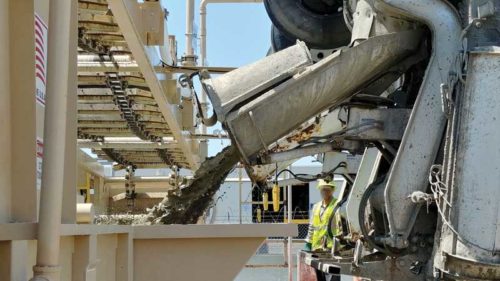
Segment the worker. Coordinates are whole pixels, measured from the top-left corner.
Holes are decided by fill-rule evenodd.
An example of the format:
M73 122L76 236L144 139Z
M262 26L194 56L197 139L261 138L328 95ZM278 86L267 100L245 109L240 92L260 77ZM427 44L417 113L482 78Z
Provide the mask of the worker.
M322 200L314 205L307 235L305 250L309 251L328 250L333 247L333 239L328 234L328 224L333 213L337 200L333 195L335 188L334 181L319 180L317 188L319 189ZM338 235L339 229L335 227L332 231L333 235Z

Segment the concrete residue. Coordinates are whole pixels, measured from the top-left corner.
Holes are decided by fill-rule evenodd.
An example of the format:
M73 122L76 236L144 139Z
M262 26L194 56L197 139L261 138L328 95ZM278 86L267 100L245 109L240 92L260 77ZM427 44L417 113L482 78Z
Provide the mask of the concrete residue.
M239 155L237 149L233 146L229 146L220 151L216 156L209 158L203 162L195 173L192 183L188 186L182 189L178 195L174 194L166 196L160 203L149 210L148 221L154 224L195 224L198 220L210 206L213 201L214 196L225 179L232 169L239 162Z
M132 214L116 214L114 215L99 215L95 216L94 220L94 224L103 225L144 225L149 224L147 215L145 214L138 214L140 215Z

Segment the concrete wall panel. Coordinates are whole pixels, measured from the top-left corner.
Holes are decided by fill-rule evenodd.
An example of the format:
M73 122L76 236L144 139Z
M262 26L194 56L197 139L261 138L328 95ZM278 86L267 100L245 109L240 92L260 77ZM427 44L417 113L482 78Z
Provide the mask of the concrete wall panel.
M266 238L212 238L190 239L166 239L134 240L134 281L149 281L153 280L162 281L179 281L206 280L229 281L235 278L243 266L254 253L264 240Z
M110 235L97 235L97 280L108 280L112 281L116 280L116 263L117 241L117 236L114 234Z

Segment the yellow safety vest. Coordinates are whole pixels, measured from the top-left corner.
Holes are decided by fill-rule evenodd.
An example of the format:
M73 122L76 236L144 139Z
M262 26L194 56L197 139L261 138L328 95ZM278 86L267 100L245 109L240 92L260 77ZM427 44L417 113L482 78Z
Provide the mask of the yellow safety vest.
M329 237L328 233L328 225L329 219L332 215L337 201L334 197L333 199L323 212L321 215L321 211L322 201L315 204L313 208L313 215L312 226L314 231L311 240L311 247L313 251L318 249L322 249L325 247L331 249L333 245L333 240ZM336 218L334 218L333 226L332 232L334 236L338 234L339 230L336 226Z

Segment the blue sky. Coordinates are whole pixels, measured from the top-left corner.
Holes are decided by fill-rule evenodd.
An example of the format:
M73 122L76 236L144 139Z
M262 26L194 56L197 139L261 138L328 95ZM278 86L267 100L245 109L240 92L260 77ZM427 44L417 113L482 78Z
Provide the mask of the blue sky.
M207 7L207 61L209 66L218 66L239 67L253 62L264 57L270 46L270 36L271 22L268 17L262 3L218 4L209 4ZM169 14L167 22L169 34L176 36L179 56L185 53L185 0L171 0L166 2L167 7ZM214 155L230 142L227 141L211 140L209 143L209 156ZM200 20L199 11L199 4L200 0L195 0L195 32L199 35L199 24ZM220 130L220 124L208 129L210 133L214 130ZM310 159L304 159L299 163L307 165L312 162ZM199 55L199 40L197 40L196 54Z
M247 64L264 57L270 45L270 29L271 23L267 15L263 4L259 3L246 3L242 4L208 4L207 9L207 56L208 64L212 66L233 66L237 67ZM169 33L176 36L178 43L178 51L179 55L183 54L185 49L185 0L171 0L166 2L169 11L168 24ZM199 28L199 0L195 0L195 27Z

